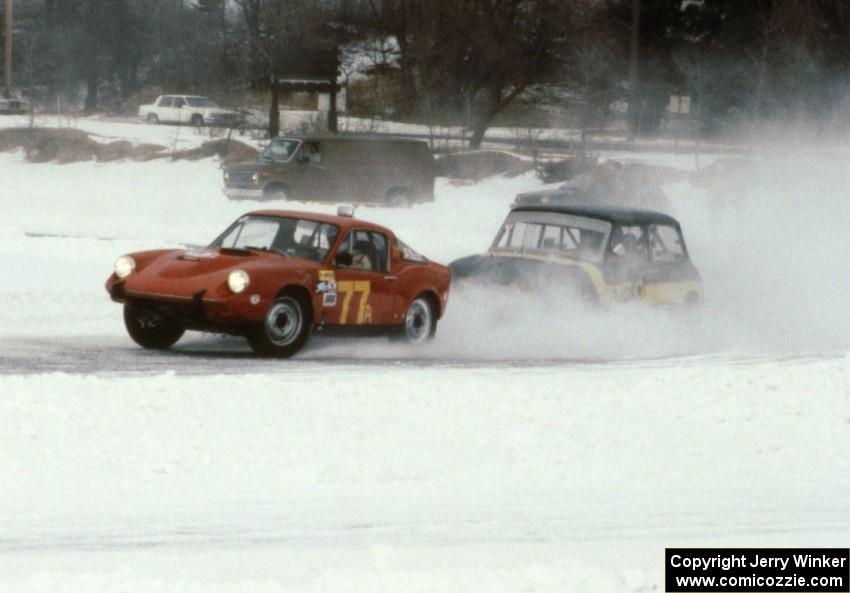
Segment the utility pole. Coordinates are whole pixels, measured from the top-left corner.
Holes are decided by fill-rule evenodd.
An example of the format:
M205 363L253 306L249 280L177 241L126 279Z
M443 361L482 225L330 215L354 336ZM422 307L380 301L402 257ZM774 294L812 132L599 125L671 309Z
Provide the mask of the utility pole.
M13 0L6 0L5 5L5 46L4 77L5 84L4 97L10 100L12 89L12 27L13 15L12 10Z
M636 135L640 119L639 94L639 47L640 25L640 0L632 0L632 20L629 75L629 111L633 120L631 123L629 140L634 140Z

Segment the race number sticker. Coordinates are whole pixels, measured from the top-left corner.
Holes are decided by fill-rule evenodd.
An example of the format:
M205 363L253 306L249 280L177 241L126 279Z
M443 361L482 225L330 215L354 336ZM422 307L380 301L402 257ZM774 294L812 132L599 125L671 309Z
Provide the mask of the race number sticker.
M339 323L343 325L348 323L349 312L351 308L351 302L354 294L360 294L356 317L353 323L357 324L372 323L371 307L367 304L371 290L371 281L341 281L338 286L339 290L343 297Z
M337 303L337 283L335 279L335 275L333 270L319 270L318 282L316 288L316 292L323 295L322 298L322 303L323 307L334 307Z

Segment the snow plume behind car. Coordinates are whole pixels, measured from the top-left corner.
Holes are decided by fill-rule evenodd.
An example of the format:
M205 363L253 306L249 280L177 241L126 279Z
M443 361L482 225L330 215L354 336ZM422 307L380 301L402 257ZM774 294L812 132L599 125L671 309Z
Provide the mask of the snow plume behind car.
M452 291L452 306L447 310L441 336L433 343L417 348L409 348L380 340L358 343L356 348L343 343L323 344L305 357L349 357L451 361L539 361L584 362L684 356L722 351L723 345L713 333L711 323L696 309L666 309L636 302L607 307L590 305L578 294L563 290L531 293L504 288L474 286Z
M685 183L667 187L681 222L686 229L692 256L703 275L705 290L705 314L730 347L794 353L846 349L850 344L850 316L847 311L847 288L850 284L850 205L847 200L850 181L849 154L841 158L807 151L757 159L737 172L736 191L714 192Z

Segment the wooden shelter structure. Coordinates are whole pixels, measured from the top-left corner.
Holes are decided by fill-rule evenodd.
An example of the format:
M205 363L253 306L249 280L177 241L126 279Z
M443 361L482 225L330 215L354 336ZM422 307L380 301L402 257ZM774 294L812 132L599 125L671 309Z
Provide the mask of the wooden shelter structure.
M269 137L276 137L279 133L280 122L279 115L279 98L281 92L308 92L329 94L328 130L334 134L338 131L337 94L339 90L338 79L340 62L338 49L307 49L301 48L286 51L277 56L276 65L271 77L271 102L269 124Z

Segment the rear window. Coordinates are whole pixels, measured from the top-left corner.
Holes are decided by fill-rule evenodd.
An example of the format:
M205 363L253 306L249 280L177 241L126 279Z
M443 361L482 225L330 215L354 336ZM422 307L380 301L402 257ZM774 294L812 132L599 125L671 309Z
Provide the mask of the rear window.
M401 259L407 261L418 263L427 263L427 258L420 254L401 240L398 240L398 246Z
M676 227L669 225L654 225L649 227L649 241L650 253L653 261L664 263L670 263L680 261L687 257L681 235L679 231Z
M494 251L533 252L547 256L578 258L595 261L601 259L603 248L610 224L606 222L577 216L554 213L517 212L510 214L497 235L492 247Z

